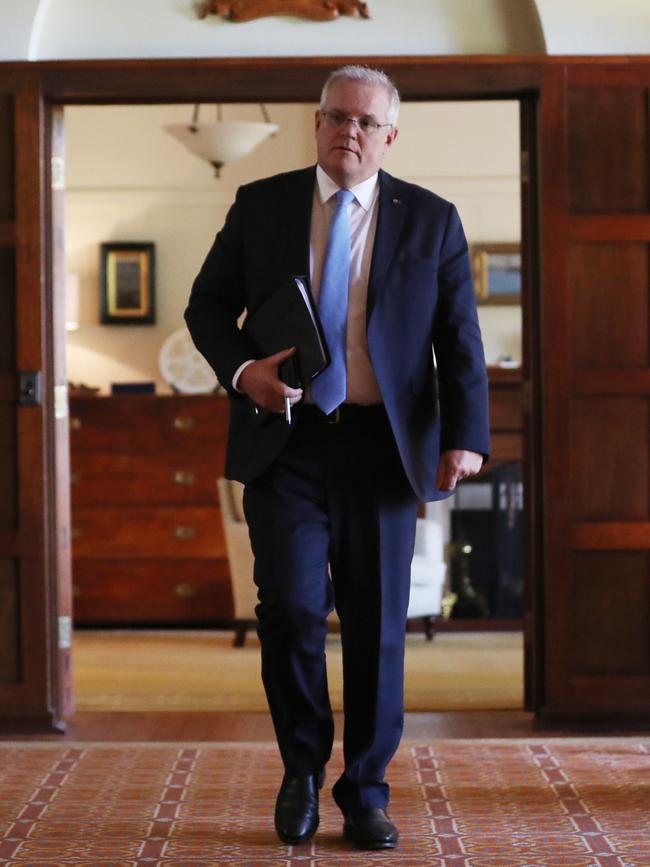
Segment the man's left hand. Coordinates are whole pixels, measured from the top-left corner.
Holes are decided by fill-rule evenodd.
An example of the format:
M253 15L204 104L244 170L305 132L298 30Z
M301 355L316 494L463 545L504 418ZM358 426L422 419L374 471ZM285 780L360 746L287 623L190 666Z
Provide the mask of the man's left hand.
M448 450L441 454L437 479L437 486L439 490L448 491L454 490L458 481L477 474L481 469L483 462L483 455L474 452L465 450Z

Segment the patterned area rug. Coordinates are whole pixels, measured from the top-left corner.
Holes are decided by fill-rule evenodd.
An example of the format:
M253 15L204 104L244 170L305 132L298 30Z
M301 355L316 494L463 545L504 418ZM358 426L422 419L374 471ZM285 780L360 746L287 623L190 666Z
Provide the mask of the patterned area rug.
M392 800L391 815L401 828L401 846L392 852L360 853L341 839L341 819L326 788L322 797L321 825L315 839L301 847L283 846L272 831L273 801L281 770L274 746L263 744L131 744L123 745L6 743L0 746L0 864L51 867L55 865L193 867L212 865L339 867L381 864L385 867L561 867L650 866L650 739L443 740L427 745L403 745L391 768ZM328 769L328 782L332 784L341 766L339 747Z

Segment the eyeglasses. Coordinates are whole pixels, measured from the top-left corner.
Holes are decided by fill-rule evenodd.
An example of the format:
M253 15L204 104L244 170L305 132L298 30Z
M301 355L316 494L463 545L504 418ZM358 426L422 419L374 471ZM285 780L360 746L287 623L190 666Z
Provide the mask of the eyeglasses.
M358 118L348 116L342 112L335 110L322 110L321 108L320 113L329 127L336 129L341 129L346 127L349 122L355 124L364 135L373 136L378 133L381 128L386 127L392 128L394 124L386 123L382 124L370 117L366 116Z

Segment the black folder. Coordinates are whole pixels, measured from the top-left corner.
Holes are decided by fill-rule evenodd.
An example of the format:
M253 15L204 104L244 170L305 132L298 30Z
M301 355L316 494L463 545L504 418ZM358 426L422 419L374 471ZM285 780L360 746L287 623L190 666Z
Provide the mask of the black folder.
M312 379L329 364L329 355L315 304L308 288L308 280L303 277L291 277L266 299L245 321L243 329L252 340L262 357L267 357L292 346L296 346L297 352L280 367L280 378L290 386L303 388L309 385Z

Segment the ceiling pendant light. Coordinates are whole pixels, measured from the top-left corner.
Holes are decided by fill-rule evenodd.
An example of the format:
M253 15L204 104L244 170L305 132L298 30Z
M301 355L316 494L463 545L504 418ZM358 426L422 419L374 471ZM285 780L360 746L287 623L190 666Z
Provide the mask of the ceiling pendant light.
M165 125L164 129L196 156L210 163L214 167L216 178L220 177L220 170L226 164L239 159L249 154L268 137L279 132L280 127L270 122L267 110L262 103L260 108L265 122L237 121L224 121L221 117L221 106L217 105L217 122L199 122L199 105L196 104L190 124L177 123Z

